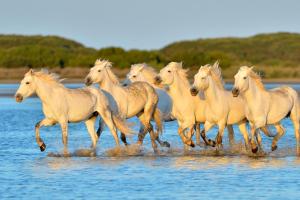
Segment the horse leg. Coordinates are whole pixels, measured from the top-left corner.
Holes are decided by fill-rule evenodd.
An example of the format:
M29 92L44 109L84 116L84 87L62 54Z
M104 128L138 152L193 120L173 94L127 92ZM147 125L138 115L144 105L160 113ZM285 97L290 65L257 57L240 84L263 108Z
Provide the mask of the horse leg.
M64 122L60 122L60 124L62 132L62 140L64 147L64 154L67 155L68 155L68 125L66 121L62 121Z
M207 139L206 135L206 131L207 132L215 125L207 121L204 123L204 130L201 131L201 136L204 141L206 145L210 146L215 147L216 143L216 142L210 139Z
M243 136L246 149L247 151L249 147L249 139L247 130L246 123L244 120L242 123L241 121L238 125L239 129Z
M40 121L41 122L36 123L35 128L36 141L38 145L39 146L41 151L44 151L46 148L46 146L42 139L40 137L40 128L43 126L51 126L55 124L56 123L52 120L46 118Z
M141 124L139 131L137 144L138 143L140 145L144 144L143 143L144 138L147 132L147 131L143 124L144 118L144 113L142 113L142 114L138 116L140 120Z
M121 133L121 137L120 135L121 140L124 144L125 146L129 145L127 141L126 136L124 133Z
M285 131L285 130L281 124L279 123L278 123L274 125L276 129L277 133L277 134L274 138L272 142L272 145L271 150L273 151L277 149L277 143L280 138L284 135Z
M300 132L299 127L300 129L299 124L299 117L296 109L293 109L291 113L290 117L294 126L294 131L296 142L296 151L299 156L300 154ZM299 107L298 109L300 109Z
M261 135L259 129L257 129L256 132L256 139L259 149L263 152L264 152L263 148Z
M107 108L105 108L101 109L101 107L98 111L99 114L100 112L100 115L109 129L114 138L117 148L118 147L120 146L119 139L117 134L117 130L112 118L112 114L110 110Z
M271 131L269 130L267 125L260 128L260 129L266 136L270 137L274 137L277 135L273 135L269 132Z
M85 121L85 126L86 124L87 129L92 141L92 149L95 150L96 148L97 143L98 139L98 136L96 132L95 131L94 125L95 123L96 117L93 117Z
M200 135L201 134L200 123L197 122L195 125L196 137L196 144L199 146L201 146Z
M150 116L145 113L144 113L139 117L141 121L141 122L143 125L144 126L143 131L142 133L139 133L139 143L143 144L142 143L146 133L149 132L151 140L152 147L155 153L157 153L158 152L157 147L156 141L156 137L154 133L152 124L150 122L151 118L151 114Z
M100 116L99 122L99 126L96 133L97 133L97 136L98 140L99 140L104 128L104 122L102 118Z
M184 134L184 129L179 126L178 131L179 136L180 136L183 143L185 144L187 139Z
M234 139L234 131L232 125L227 125L228 135L229 142L230 146L233 146L235 142Z
M222 146L222 141L225 127L225 123L220 122L218 125L218 133L215 140L216 142L217 148L219 148L217 149L222 148L223 144Z
M253 153L257 153L258 149L258 148L256 144L254 139L256 135L256 129L254 124L252 123L250 123L251 135L251 149Z
M191 125L189 128L189 131L188 132L186 144L192 147L195 147L195 145L192 139L192 137L194 133L194 129L195 125Z

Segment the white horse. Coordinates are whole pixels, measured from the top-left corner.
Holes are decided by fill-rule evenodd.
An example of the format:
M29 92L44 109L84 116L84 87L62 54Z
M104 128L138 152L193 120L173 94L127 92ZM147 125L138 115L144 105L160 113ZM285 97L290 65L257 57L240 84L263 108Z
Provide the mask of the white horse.
M156 91L159 97L159 100L157 106L161 113L164 120L165 121L171 121L175 119L172 115L171 113L172 105L172 101L171 97L167 94L166 90L161 87L158 87L155 83L154 85L155 78L157 74L153 68L144 63L140 64L136 64L132 65L130 71L127 75L127 79L123 82L123 85L126 86L132 83L140 81L138 82L146 82L150 84Z
M274 138L272 144L272 150L277 148L277 142L282 135L286 132L280 123L280 122L284 117L290 116L294 126L295 135L296 139L298 154L299 152L299 137L299 106L298 95L296 91L290 87L285 86L283 87L275 88L271 90L266 90L261 80L260 76L255 73L251 68L244 66L239 69L238 73L234 76L235 80L233 90L232 88L232 93L234 97L241 96L245 100L246 104L246 116L250 123L252 137L251 142L252 151L256 152L258 148L253 138L258 133L257 129L267 125L274 125L277 131L277 134Z
M131 70L130 71L127 75L127 79L123 82L123 85L128 85L133 82L141 81L149 83L153 87L154 87L159 97L159 101L157 106L161 112L163 120L166 121L172 121L176 119L174 115L172 114L172 110L173 102L167 91L168 91L168 87L164 88L161 84L159 85L155 84L155 77L158 75L153 68L144 63L140 64L135 64L131 66ZM200 145L200 123L196 122L195 131L196 129L196 141L197 145ZM233 141L232 137L230 141Z
M168 86L168 93L172 99L173 103L172 110L172 115L177 119L179 127L178 132L184 144L194 147L194 144L191 138L193 134L193 130L196 123L203 123L206 121L205 114L206 101L198 95L193 97L190 93L190 85L187 78L187 70L182 68L182 63L172 62L167 65L167 66L160 70L159 76L156 76L155 81L156 84L162 84ZM202 130L201 135L206 144L209 145L214 146L216 142L207 139L204 132ZM184 133L189 129L187 136Z
M40 128L43 126L52 126L59 122L62 132L62 139L64 146L64 152L67 153L68 127L68 122L76 122L85 121L86 126L92 140L92 146L95 150L98 138L98 137L95 131L94 126L95 121L98 114L101 116L109 128L114 138L117 145L119 145L118 135L117 137L116 127L126 134L130 134L132 132L125 122L118 116L112 113L108 105L108 101L105 95L99 90L93 87L89 87L78 89L69 89L64 87L60 82L57 75L43 71L35 72L32 70L26 73L15 95L16 101L19 102L35 93L41 99L45 118L36 124L35 129L37 143L42 151L46 150L46 145L40 137Z
M217 61L213 66L207 65L201 66L198 72L194 77L194 83L191 89L191 94L194 96L198 94L199 90L203 91L205 98L206 102L205 115L206 120L204 126L205 132L209 131L213 126L217 125L219 130L217 135L216 140L217 145L221 145L224 131L224 128L229 125L237 124L244 138L246 148L248 148L248 135L246 125L246 118L244 110L244 103L242 98L233 98L231 92L225 90L220 68Z
M153 118L156 123L157 129L158 127L158 132L162 132L162 127L161 116L160 112L157 108L158 96L153 87L147 83L143 82L138 82L134 83L127 87L122 87L119 82L115 74L111 71L112 63L106 60L102 60L98 59L95 63L95 66L91 68L89 73L86 77L86 85L90 85L94 83L98 83L100 88L106 92L111 98L117 104L119 113L125 118L129 118L137 116L143 125L144 127L141 128L138 141L139 144L142 144L144 138L146 133L149 132L150 134L153 149L156 151L157 147L155 140L157 140L162 145L169 146L168 142L160 142L158 135L154 133L153 128L150 121ZM121 137L123 142L127 144L125 135L122 134Z

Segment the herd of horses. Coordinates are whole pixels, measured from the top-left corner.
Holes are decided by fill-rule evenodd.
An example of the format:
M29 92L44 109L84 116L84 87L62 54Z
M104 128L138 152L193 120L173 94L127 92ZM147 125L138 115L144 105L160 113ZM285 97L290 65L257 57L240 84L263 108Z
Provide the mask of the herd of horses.
M128 146L126 136L136 134L126 120L135 116L139 118L140 124L137 144L142 145L145 135L149 133L154 151L158 151L157 142L162 146L170 147L169 142L160 140L160 135L163 131L163 122L178 120L178 133L185 147L194 147L193 135L196 131L196 144L200 145L201 137L206 145L222 149L222 140L225 128L227 128L230 142L233 142L233 125L237 125L243 136L246 150L253 153L263 151L260 130L269 137L273 137L271 151L277 150L277 141L284 135L285 130L281 124L282 119L289 116L294 126L297 153L300 153L300 137L299 133L300 105L297 92L293 88L286 86L266 90L259 75L255 73L251 67L242 66L234 77L234 85L231 92L225 89L218 61L211 65L201 66L198 72L194 77L194 82L191 86L187 77L187 70L182 68L182 63L171 62L157 73L153 68L144 64L136 64L132 65L125 81L121 84L112 70L112 63L107 60L98 59L84 80L87 87L75 89L65 88L57 75L44 70L38 71L30 70L25 75L15 95L16 101L19 102L35 93L41 100L45 118L36 124L35 129L37 143L43 152L47 147L40 136L40 127L45 126L51 126L59 123L62 131L62 139L64 146L64 152L68 154L68 123L84 121L92 141L92 149L95 150L105 123L114 137L117 146L120 145L117 131L119 130L121 141ZM218 126L218 132L215 140L208 139L205 134L214 126ZM98 131L95 130L96 116L100 116ZM270 134L269 125L275 126L276 134ZM248 122L250 126L250 140L247 128ZM93 84L99 84L99 88L89 86ZM200 124L205 124L201 131Z

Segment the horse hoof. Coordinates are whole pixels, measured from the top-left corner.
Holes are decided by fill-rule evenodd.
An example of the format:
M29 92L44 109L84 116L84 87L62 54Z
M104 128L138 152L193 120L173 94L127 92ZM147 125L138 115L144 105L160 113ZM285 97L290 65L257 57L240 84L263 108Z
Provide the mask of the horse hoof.
M210 146L215 147L216 146L216 142L210 139L208 140L210 145Z
M163 147L171 148L170 147L170 143L166 141L163 142Z
M256 148L252 148L252 153L257 153L258 149L258 147L254 147Z
M195 145L192 141L190 145L193 149L195 146Z
M277 145L273 146L272 146L271 150L274 151L277 149Z
M40 150L41 152L45 151L46 147L45 143L44 143L40 146Z

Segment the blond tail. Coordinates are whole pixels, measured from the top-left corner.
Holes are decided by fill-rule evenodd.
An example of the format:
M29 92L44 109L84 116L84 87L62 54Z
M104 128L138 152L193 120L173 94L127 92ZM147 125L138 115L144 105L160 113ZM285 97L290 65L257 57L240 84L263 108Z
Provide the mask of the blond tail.
M157 133L162 134L163 130L162 117L162 116L160 111L157 107L154 112L154 116L153 117L156 124L156 127Z
M136 133L130 128L131 126L132 125L128 123L120 117L112 113L112 118L117 129L119 130L126 135L131 135Z

